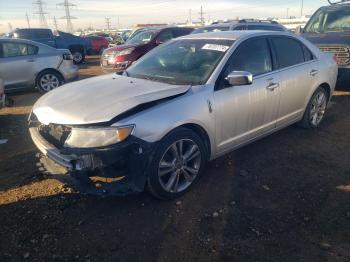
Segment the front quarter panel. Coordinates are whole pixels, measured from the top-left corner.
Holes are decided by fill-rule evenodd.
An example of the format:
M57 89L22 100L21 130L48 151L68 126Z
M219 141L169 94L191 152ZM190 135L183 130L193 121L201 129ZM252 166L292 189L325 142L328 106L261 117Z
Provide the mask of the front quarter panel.
M161 140L164 136L176 128L186 124L193 124L198 125L203 128L209 137L211 148L211 156L215 155L215 121L214 112L209 109L208 102L212 103L213 90L213 86L208 85L206 86L202 86L192 87L187 93L183 95L164 102L153 107L140 112L134 115L117 122L112 125L119 126L134 124L136 125L133 135L148 142L156 142Z

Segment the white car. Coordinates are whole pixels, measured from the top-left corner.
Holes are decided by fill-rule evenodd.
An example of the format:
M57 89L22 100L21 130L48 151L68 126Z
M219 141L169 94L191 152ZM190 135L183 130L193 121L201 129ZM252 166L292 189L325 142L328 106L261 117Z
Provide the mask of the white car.
M323 52L306 40L286 32L240 31L188 35L171 41L154 49L125 71L123 76L112 74L73 83L49 93L40 98L33 108L30 131L33 141L44 155L59 165L64 167L76 178L86 178L100 176L107 178L97 183L100 189L106 186L108 190L141 191L146 188L154 195L161 198L175 198L189 190L199 178L206 162L297 122L306 128L315 128L320 125L334 90L337 77L337 65L332 56ZM90 178L92 186L97 185Z

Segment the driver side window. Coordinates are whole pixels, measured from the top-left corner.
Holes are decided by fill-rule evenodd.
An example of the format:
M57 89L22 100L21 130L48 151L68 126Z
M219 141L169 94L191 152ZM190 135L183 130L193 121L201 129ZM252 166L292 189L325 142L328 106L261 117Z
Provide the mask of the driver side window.
M162 43L164 43L172 39L173 37L172 32L170 30L166 30L166 31L161 32L157 38L158 41Z
M259 38L257 39L251 39L244 42L239 46L230 58L221 76L218 84L217 89L221 89L230 86L224 78L228 75L233 71L245 71L249 72L253 74L253 76L258 76L272 71L272 60L269 45L267 39L263 38Z

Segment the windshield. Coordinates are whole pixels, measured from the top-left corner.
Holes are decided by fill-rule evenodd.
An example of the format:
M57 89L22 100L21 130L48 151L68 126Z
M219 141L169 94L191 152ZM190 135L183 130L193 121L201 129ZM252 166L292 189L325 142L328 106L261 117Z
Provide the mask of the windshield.
M217 27L211 27L199 28L193 31L192 34L203 33L211 32L228 31L229 29L229 27L225 27L219 26Z
M344 8L340 9L336 8L337 9L327 9L319 10L312 18L305 29L305 32L312 33L321 33L339 31L350 31L350 8Z
M205 84L208 79L233 42L232 40L200 39L183 39L170 42L169 44L162 45L150 52L128 69L126 73L131 77L147 79L176 85L200 85Z
M130 44L146 44L150 42L155 36L156 35L156 31L144 31L137 34L131 38L127 40L127 43Z

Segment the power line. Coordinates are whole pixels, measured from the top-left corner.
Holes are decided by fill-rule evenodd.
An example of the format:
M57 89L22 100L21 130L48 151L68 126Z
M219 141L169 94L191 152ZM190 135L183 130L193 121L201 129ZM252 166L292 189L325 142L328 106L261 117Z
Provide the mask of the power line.
M44 2L42 0L38 0L32 3L35 5L37 5L38 9L34 14L38 14L39 16L39 23L41 27L48 27L47 22L45 16L45 14L49 14L45 12L44 11L44 7L43 9Z
M203 24L204 26L204 16L205 12L204 14L203 9L201 5L200 9L200 13L199 11L200 18L199 18L202 26Z
M65 10L65 14L67 14L63 17L60 18L62 19L66 19L67 23L67 32L73 33L74 32L74 28L71 20L74 19L76 19L76 17L71 16L70 11L71 8L77 5L71 3L67 0L63 0L65 1L62 3L57 4L57 6L63 6Z

